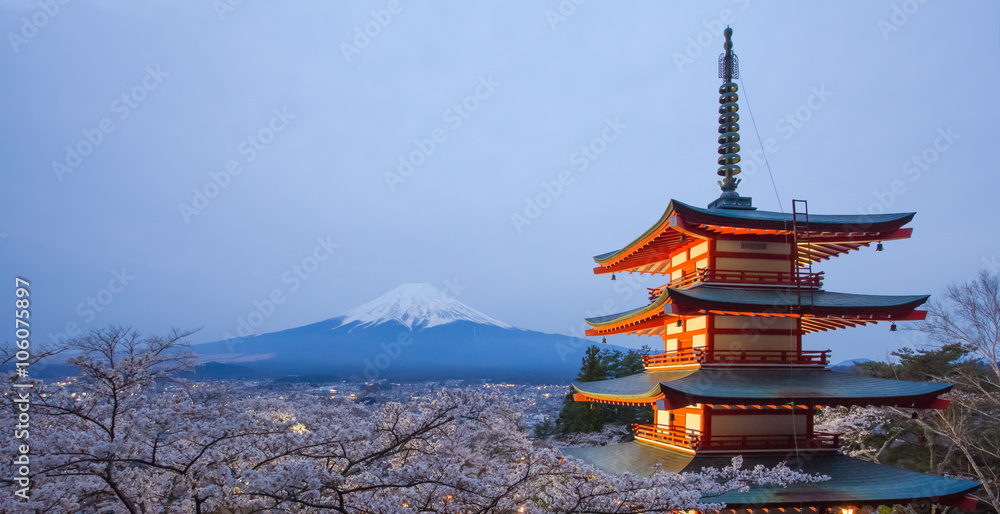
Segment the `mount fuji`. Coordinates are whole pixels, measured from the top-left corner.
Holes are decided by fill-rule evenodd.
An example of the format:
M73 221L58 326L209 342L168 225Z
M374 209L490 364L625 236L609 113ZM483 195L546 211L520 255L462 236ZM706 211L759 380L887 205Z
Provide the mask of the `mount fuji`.
M498 326L502 328L513 328L463 304L426 283L408 283L400 286L380 297L345 313L340 317L343 325L355 322L359 323L359 327L373 326L392 321L398 322L410 329L428 328L463 320L481 324Z
M196 345L192 347L201 362L235 365L270 374L326 375L336 379L357 380L393 379L410 380L475 379L540 381L565 381L576 376L586 349L593 341L564 335L543 333L514 327L463 304L451 295L425 283L404 284L373 300L333 318L300 327L249 337ZM605 345L613 350L628 351L620 346Z

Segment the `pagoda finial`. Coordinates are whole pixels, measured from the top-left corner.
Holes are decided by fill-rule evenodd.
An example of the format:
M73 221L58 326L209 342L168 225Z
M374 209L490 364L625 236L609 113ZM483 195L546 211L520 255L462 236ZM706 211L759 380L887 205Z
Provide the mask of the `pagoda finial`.
M724 46L725 52L719 56L719 77L725 82L720 86L719 131L719 141L718 175L724 178L718 182L723 192L722 198L739 198L739 194L735 191L740 180L734 177L741 172L738 164L740 160L739 151L739 135L737 95L738 86L733 80L739 78L738 58L732 50L733 44L731 39L733 31L728 27L724 30L725 40Z

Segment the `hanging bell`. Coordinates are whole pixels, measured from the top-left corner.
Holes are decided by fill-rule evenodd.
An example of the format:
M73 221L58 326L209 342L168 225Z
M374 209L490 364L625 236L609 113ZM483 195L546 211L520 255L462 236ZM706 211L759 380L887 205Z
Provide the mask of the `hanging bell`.
M602 341L601 342L602 344L606 344L607 343L606 338L607 337L602 337Z
M615 274L612 274L611 280L614 281L616 280Z
M890 331L893 332L897 331L897 327L895 323L893 321L890 326Z
M686 234L684 234L682 233L680 237L680 242L682 243L686 243L687 241Z
M916 410L914 410L911 415L911 419L915 420L918 419L918 414Z
M878 242L876 246L876 251L880 252L883 251L883 244L880 242Z

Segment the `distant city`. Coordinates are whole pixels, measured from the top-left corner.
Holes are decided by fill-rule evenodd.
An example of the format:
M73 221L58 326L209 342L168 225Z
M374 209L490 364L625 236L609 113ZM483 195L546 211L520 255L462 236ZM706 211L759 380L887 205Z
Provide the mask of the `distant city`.
M276 396L283 400L283 394L310 394L319 398L348 400L369 405L379 405L389 402L408 403L412 400L431 397L443 389L483 388L504 394L523 407L526 427L530 428L549 419L555 420L570 389L568 384L545 384L505 383L469 380L457 380L414 382L392 382L386 379L363 382L351 382L345 381L320 383L295 377L287 377L277 380L207 380L194 382L193 387L223 384L232 395L250 399ZM79 377L68 377L50 384L64 387L78 402L86 395L75 385ZM164 392L181 391L182 387L171 383L162 385Z

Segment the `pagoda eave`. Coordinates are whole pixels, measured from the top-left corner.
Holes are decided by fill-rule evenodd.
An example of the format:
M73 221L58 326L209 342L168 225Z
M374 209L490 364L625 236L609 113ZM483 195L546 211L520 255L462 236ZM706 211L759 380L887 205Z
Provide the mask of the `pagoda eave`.
M874 378L830 371L823 368L760 369L732 368L698 368L648 371L621 378L592 382L574 382L572 386L584 401L598 400L649 403L662 398L666 408L671 409L698 404L779 406L784 404L795 405L848 406L854 405L875 406L889 406L918 409L941 409L947 407L947 402L937 398L952 388L954 384L914 382Z
M593 257L598 266L592 270L596 274L622 272L663 273L673 252L688 244L685 240L690 237L696 241L723 238L739 239L743 237L761 242L789 242L792 238L793 214L737 209L700 209L672 199L665 212L656 224L624 248ZM915 212L878 215L814 215L810 218L809 245L800 247L801 257L815 261L824 260L876 242L910 238L913 229L901 227L913 219Z
M665 332L667 318L665 315L657 314L651 318L617 327L611 328L592 328L585 331L585 336L599 336L619 334L631 335L633 334L651 336L656 335L660 335Z
M695 207L672 199L671 205L676 213L682 217L688 224L711 225L727 227L768 230L792 230L793 217L792 213L752 210L728 209L708 209ZM810 230L814 232L882 234L890 233L910 222L916 213L890 213L878 215L820 215L814 214L809 217Z
M661 394L647 398L644 398L632 400L626 399L610 399L591 396L581 393L574 393L573 396L574 401L581 402L588 402L615 405L642 406L646 406L654 404L658 401L664 399L664 395Z
M804 317L836 317L875 320L898 320L910 317L916 308L929 300L929 295L890 296L886 295L865 295L822 291L804 291L793 288L781 289L754 289L701 285L685 289L666 288L664 294L669 295L675 313L682 314L698 312L716 312L758 314L794 314Z
M685 289L663 288L658 297L647 306L615 314L584 320L592 327L585 332L587 336L639 333L650 335L662 333L664 325L679 317L712 314L740 316L791 317L803 319L803 333L853 327L883 321L924 320L927 312L916 308L928 300L928 295L893 296L879 295L861 295L820 291L803 291L792 288L747 289L701 284Z

